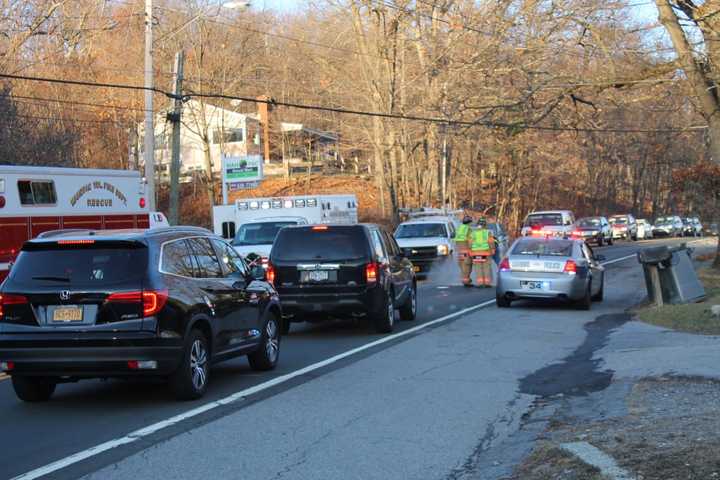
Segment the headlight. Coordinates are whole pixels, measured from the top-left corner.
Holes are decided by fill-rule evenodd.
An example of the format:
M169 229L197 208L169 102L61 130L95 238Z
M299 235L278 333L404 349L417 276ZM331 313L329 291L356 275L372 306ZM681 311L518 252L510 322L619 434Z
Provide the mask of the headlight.
M449 255L449 249L447 245L438 245L437 248L437 254L441 256L445 256Z

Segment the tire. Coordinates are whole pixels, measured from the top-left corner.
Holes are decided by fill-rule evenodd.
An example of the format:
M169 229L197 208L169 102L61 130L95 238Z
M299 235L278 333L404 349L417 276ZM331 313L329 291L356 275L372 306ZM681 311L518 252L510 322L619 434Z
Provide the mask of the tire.
M592 305L591 290L591 286L589 284L582 299L577 302L577 308L581 310L590 310Z
M12 380L13 387L17 397L23 401L33 403L49 401L55 391L57 383L52 378L44 377L32 377L13 375Z
M209 381L210 367L210 353L208 341L200 330L195 329L190 332L185 344L183 355L180 366L176 372L171 375L170 382L170 386L178 400L193 400L201 398L207 390Z
M270 314L268 320L264 323L260 347L255 352L248 354L248 359L251 369L258 371L266 371L273 370L277 365L280 353L281 333L281 328L282 321L277 318L274 314Z
M417 287L414 283L411 288L409 297L405 303L399 308L400 318L403 321L411 321L415 320L417 311Z
M395 312L394 303L394 295L391 289L387 294L385 301L381 307L381 309L373 315L373 322L376 333L392 333L394 326L394 316Z
M604 274L603 274L601 282L600 291L599 289L598 293L593 296L592 297L592 301L597 302L602 302L604 298Z
M499 308L510 308L511 306L511 300L507 299L505 296L501 295L496 295L496 303Z

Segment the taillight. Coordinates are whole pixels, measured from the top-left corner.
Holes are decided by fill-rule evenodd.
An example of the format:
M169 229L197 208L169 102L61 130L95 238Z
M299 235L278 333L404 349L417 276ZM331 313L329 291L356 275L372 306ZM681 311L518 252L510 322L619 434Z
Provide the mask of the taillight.
M503 272L511 270L510 265L509 259L505 256L500 263L499 267L499 271Z
M153 291L140 291L116 293L109 295L106 299L106 303L131 303L142 304L144 317L148 317L153 316L160 312L167 302L168 298L168 290L155 290Z
M567 260L563 269L564 273L572 274L576 274L577 272L577 265L575 261L573 260Z
M312 229L314 231L324 231L328 230L328 226L326 225L315 225L317 226L313 226Z
M275 284L276 276L276 270L274 266L270 263L268 261L266 272L266 279L269 283L273 285Z
M0 294L0 320L2 320L4 313L4 307L10 305L23 305L28 304L28 300L25 296L21 295L11 294Z
M79 239L81 240L58 240L57 243L59 245L90 245L95 243L95 240L83 239Z
M574 237L578 237L582 236L582 232L580 231L573 231L571 235Z
M6 200L4 196L0 195L0 208L4 208L6 204Z
M369 284L375 284L378 280L378 272L379 268L378 264L373 262L366 265L365 274L366 282Z
M142 210L143 209L146 207L146 202L145 198L141 197L139 200L139 206Z

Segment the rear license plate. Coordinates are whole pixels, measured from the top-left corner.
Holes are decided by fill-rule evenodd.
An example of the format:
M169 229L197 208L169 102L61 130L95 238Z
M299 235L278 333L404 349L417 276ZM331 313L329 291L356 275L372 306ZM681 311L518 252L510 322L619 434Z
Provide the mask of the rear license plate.
M301 282L307 283L316 282L325 282L329 281L330 277L329 272L324 270L314 270L310 271L301 271Z
M529 290L550 290L550 282L544 281L520 281L520 285L522 289Z
M422 270L420 266L413 266L414 273L415 272L421 272L421 270Z
M53 321L56 322L68 323L75 322L82 322L83 310L81 307L63 307L59 308L56 308L53 313Z

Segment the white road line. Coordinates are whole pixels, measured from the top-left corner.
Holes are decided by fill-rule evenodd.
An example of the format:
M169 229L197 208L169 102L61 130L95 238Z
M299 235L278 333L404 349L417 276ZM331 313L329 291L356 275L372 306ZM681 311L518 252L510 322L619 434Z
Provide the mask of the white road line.
M281 384L298 377L322 368L359 353L402 337L407 336L424 329L447 321L496 303L493 299L414 327L398 333L386 336L377 340L284 375L275 378L260 384L243 390L219 400L211 402L191 410L133 432L125 436L100 444L16 477L12 480L33 480L57 471L117 447L135 442L158 431L216 408L242 400L247 397Z

